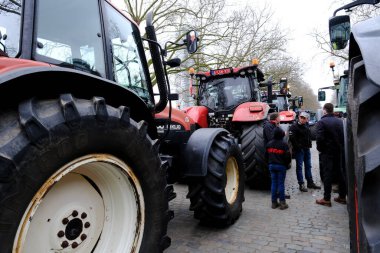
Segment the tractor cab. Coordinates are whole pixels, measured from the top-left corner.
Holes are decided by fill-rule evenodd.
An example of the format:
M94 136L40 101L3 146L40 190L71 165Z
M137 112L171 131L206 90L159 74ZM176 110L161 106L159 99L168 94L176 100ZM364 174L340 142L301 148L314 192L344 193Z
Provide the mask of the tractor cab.
M206 72L200 72L195 75L199 83L197 102L198 105L207 107L211 112L232 112L241 104L247 102L254 101L258 102L261 101L261 94L259 88L259 82L264 80L264 76L260 69L257 68L257 65L252 65L247 67L233 68L228 68L213 70Z

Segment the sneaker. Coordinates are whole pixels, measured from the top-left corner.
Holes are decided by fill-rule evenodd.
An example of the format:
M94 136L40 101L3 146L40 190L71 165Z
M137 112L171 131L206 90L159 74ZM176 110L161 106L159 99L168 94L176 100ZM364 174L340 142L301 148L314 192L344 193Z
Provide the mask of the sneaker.
M321 189L321 186L316 185L313 181L312 183L309 183L307 184L307 188L314 189Z
M277 202L272 202L271 208L274 209L275 209L281 205Z
M346 198L343 198L338 197L334 198L334 201L339 203L342 204L347 204Z
M308 192L308 189L304 186L306 185L302 184L299 186L299 190L302 192Z
M316 204L317 204L330 207L332 206L331 203L331 201L328 201L322 198L323 199L316 200Z
M280 207L279 209L282 210L287 209L289 207L287 203L284 201L280 201L280 205L279 203Z

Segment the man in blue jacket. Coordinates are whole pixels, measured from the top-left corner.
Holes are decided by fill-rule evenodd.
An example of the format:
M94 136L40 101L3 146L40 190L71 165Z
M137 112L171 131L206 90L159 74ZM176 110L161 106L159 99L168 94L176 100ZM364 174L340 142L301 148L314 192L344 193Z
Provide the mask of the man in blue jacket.
M344 144L343 121L334 115L334 106L330 103L326 103L323 108L324 115L317 124L317 134L316 139L317 145L317 149L320 153L320 163L324 187L324 196L322 199L316 200L316 203L322 205L331 207L331 198L332 182L334 171L338 174L339 188L339 197L333 199L335 201L342 204L346 204L346 197L347 191L343 174L343 159L344 149L343 151Z

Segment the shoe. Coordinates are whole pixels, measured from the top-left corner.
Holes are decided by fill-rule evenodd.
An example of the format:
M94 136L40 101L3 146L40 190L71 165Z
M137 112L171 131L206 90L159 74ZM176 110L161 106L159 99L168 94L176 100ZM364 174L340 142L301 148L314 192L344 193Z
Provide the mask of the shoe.
M342 204L347 204L347 202L345 198L336 197L335 199L334 197L334 201L339 203Z
M331 201L328 201L322 198L323 199L316 200L316 204L317 204L330 207L332 206L331 203Z
M306 185L302 184L299 186L299 190L302 192L308 192L308 189L304 186Z
M289 194L285 194L285 199L290 199L290 195Z
M312 183L309 183L307 184L307 188L314 189L321 189L321 186L316 185L313 181Z
M280 201L280 202L279 206L280 205L279 209L282 210L287 209L289 207L287 203L284 201Z
M277 202L272 202L271 208L274 209L275 209L281 205Z

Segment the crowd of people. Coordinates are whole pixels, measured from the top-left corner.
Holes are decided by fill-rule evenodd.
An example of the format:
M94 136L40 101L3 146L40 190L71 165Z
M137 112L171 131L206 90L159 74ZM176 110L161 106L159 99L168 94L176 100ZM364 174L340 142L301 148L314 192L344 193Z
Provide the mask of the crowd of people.
M295 159L296 165L296 174L300 192L308 192L308 189L321 189L321 186L315 184L312 173L311 155L310 150L312 146L311 133L308 125L308 121L310 117L307 112L300 112L297 121L289 127L288 136L288 141L284 140L285 134L284 130L280 128L280 118L278 112L274 112L269 115L269 119L264 126L263 134L266 151L266 156L271 176L271 199L272 203L271 207L274 209L278 208L282 210L289 208L285 198L291 198L285 194L285 181L287 170L291 168L291 158ZM331 207L331 199L332 185L335 179L338 181L339 196L333 200L341 204L346 204L347 186L346 186L344 162L344 150L343 121L334 115L334 106L330 102L323 105L323 115L317 124L316 147L319 153L319 162L321 182L323 183L323 198L316 200L316 204Z

